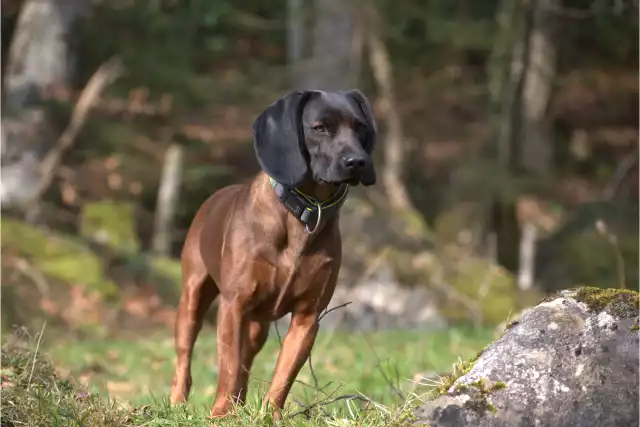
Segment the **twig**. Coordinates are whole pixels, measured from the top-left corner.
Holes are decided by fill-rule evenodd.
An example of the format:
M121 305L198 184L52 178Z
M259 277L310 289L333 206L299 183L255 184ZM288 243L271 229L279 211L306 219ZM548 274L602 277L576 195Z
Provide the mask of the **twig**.
M617 237L614 232L610 230L606 223L602 220L598 220L595 225L598 232L606 238L613 247L616 258L617 269L619 284L619 289L626 289L626 278L624 262L624 258L621 251L619 246Z
M311 373L314 384L314 388L315 392L314 399L316 401L318 401L319 389L318 384L318 380L313 368L312 358L312 354L310 353L308 358L310 373Z
M30 373L28 381L27 389L29 388L31 383L35 367L35 364L40 345L46 324L46 319L43 323L43 325L39 335L37 343L32 362L31 372Z
M24 275L33 281L37 288L43 296L48 296L50 288L48 283L46 279L39 270L37 270L34 266L30 264L28 260L24 258L18 258L15 264L16 268Z
M314 399L317 403L318 399L320 390L318 385L319 383L317 377L313 368L312 358L312 354L310 353L308 358L308 362L310 371L314 384L315 395ZM328 314L333 311L347 306L347 305L351 304L351 300L349 302L339 305L328 310L327 309L320 315L318 319L318 323ZM323 389L327 387L325 386Z
M622 160L616 169L611 180L607 185L603 193L602 198L605 200L610 200L614 198L625 178L638 161L639 152L637 146L636 149Z
M376 360L376 365L383 377L383 378L392 390L402 401L405 397L399 388L395 385L393 383L387 376L383 369L382 370L381 362L377 354L370 343L367 338L363 335L365 341L369 347Z
M371 401L367 401L364 408L363 409L364 414L365 412L365 416L361 418L359 422L358 423L358 427L362 426L368 415L366 413L371 403Z
M326 406L341 400L359 400L364 402L371 403L371 399L357 394L348 394L339 396L326 400L314 403L303 408L305 409L296 412L290 415L290 418L303 414L308 415L310 412L312 410L319 407Z
M330 381L327 383L322 387L318 388L319 392L324 394L325 397L329 396L329 394L325 392L325 388L326 389L334 383L333 381ZM314 388L314 386L303 381L296 379L295 382L307 388L315 389Z
M275 322L274 323L275 327L277 336L278 336L280 347L282 347L282 339L281 334L280 334L278 325L277 321Z
M325 309L325 310L318 319L318 323L328 314L331 312L344 307L345 307L353 302L351 301L345 303L334 307L328 310Z
M312 357L312 353L310 353L308 359L309 369L313 380L314 396L314 403L306 406L296 401L296 403L304 409L293 414L290 416L293 417L302 414L306 414L308 415L311 410L317 407L330 404L338 400L342 400L348 398L343 396L329 401L325 400L323 401L319 401L319 394L324 391L327 387L333 383L333 381L331 381L321 388L319 386L319 382L313 367ZM352 303L351 301L345 303L324 311L318 318L318 324L325 316L333 311L343 308ZM328 399L339 390L340 386L332 393L328 394L325 393ZM276 331L280 339L280 336L276 322ZM304 385L309 386L300 381L296 381Z

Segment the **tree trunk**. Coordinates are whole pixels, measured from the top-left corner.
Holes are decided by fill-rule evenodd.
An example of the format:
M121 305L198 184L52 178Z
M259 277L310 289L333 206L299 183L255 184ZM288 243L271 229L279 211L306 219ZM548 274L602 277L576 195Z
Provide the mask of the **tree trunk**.
M537 226L530 222L527 222L522 228L522 237L520 245L520 254L518 278L517 283L519 288L524 291L528 290L533 286L535 279L535 256L537 240Z
M558 6L558 0L530 0L521 3L503 0L498 15L499 30L489 68L490 81L491 107L497 143L496 152L501 181L497 189L493 208L493 227L496 237L498 262L511 271L528 270L520 256L520 236L521 232L516 213L516 202L520 188L513 188L512 181L524 173L542 178L548 176L551 170L551 131L547 115L555 74L555 48L553 44L553 22L550 10ZM504 60L510 53L510 62Z
M43 91L53 88L67 88L71 81L73 65L68 41L71 25L89 6L89 2L82 0L25 0L20 13L9 52L2 94L3 112L0 145L2 168L0 182L0 202L3 208L31 206L31 202L39 195L41 176L39 163L55 142L61 130L53 121L41 103Z
M304 0L288 0L287 5L287 13L288 11L287 22L288 31L287 38L287 51L288 61L291 73L291 78L292 84L295 89L299 89L301 85L302 81L300 77L302 72L302 63L304 58L306 37L305 26Z
M490 108L496 144L497 169L500 180L491 203L490 228L495 236L496 254L498 263L512 272L517 272L519 260L520 231L517 218L516 203L518 189L510 188L510 184L520 171L522 91L527 68L529 33L528 5L504 0L499 8L497 19L499 27L492 54L488 65L489 69Z
M522 164L525 170L542 178L547 178L552 168L552 133L548 115L548 109L553 91L553 87L556 71L556 49L554 40L555 28L555 16L553 11L561 7L559 0L536 0L533 7L531 31L529 37L529 57L524 84L522 104Z
M382 144L384 155L384 161L381 176L390 207L395 210L402 211L415 211L402 177L402 173L406 166L405 153L405 140L401 118L397 110L391 64L386 46L380 36L379 30L374 19L369 26L367 36L371 67L379 90L379 104L387 123L386 135Z
M168 256L171 250L172 238L173 219L179 196L179 190L181 185L182 173L182 163L183 151L180 145L173 143L166 152L163 168L157 199L152 246L152 251L157 255Z
M313 25L312 44L312 53L308 66L300 83L301 87L308 89L331 90L345 90L354 86L358 80L353 67L353 41L356 28L352 0L314 0L314 12L315 21Z

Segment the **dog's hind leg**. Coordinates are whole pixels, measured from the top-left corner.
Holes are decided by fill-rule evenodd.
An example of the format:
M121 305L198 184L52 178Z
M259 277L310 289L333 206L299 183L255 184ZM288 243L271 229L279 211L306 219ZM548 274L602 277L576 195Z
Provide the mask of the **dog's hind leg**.
M206 313L219 293L218 287L214 281L208 274L203 262L194 262L193 260L200 260L200 254L196 256L183 257L183 269L182 290L175 325L175 347L177 358L170 397L170 402L174 404L187 401L192 382L191 373L191 362L193 350L198 334L201 330Z

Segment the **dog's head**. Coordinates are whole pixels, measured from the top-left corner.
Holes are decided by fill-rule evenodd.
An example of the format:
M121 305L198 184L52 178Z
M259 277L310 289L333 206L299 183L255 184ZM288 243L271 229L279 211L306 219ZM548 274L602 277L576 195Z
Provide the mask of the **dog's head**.
M295 187L302 183L305 178L311 178L318 182L336 184L347 183L354 185L361 183L366 186L376 183L376 174L371 156L375 148L377 132L369 101L358 89L344 92L301 91L289 93L269 106L258 116L253 126L255 152L262 169L271 177L282 184Z

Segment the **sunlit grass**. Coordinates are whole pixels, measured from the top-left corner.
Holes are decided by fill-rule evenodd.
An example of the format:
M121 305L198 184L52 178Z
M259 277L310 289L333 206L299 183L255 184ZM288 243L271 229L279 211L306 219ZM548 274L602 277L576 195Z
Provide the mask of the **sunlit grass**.
M401 421L434 386L427 381L420 381L421 374L449 372L455 360L469 358L491 340L491 331L466 328L455 328L442 331L382 332L368 334L335 332L322 332L318 337L312 355L315 380L307 363L301 372L289 398L282 426L331 426L352 425L373 426L392 425ZM150 426L211 425L207 417L214 397L217 375L215 330L204 330L197 344L192 369L194 383L189 404L172 408L168 403L174 359L173 341L170 332L164 331L131 340L101 341L97 340L46 342L46 333L40 350L49 352L58 371L87 385L89 391L103 398L104 403L108 398L116 400L108 404L96 403L98 408L120 407L128 416L113 415L121 424L111 422L106 425L141 425ZM247 405L237 408L233 416L225 420L224 426L273 425L272 412L262 406L262 398L267 390L280 346L274 333L254 362ZM359 396L351 399L343 398L329 404L324 404L344 395ZM33 407L50 408L54 406L33 404ZM79 425L71 421L60 425ZM57 399L55 391L48 400ZM304 411L311 404L313 409ZM66 403L75 401L65 398Z

